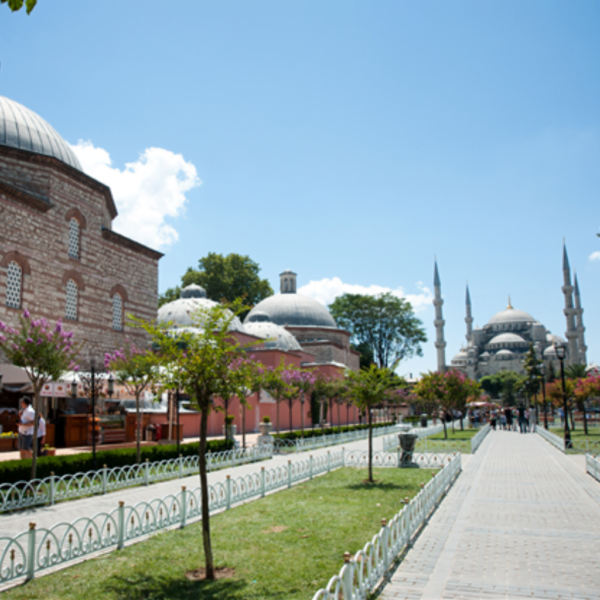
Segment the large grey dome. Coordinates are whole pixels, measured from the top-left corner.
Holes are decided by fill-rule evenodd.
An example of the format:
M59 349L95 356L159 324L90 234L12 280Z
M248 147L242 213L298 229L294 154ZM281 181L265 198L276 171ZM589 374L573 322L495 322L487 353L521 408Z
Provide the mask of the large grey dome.
M287 326L337 328L337 325L326 307L317 301L309 297L295 293L285 293L272 296L263 300L252 309L246 318L244 322L253 322L253 315L257 312L266 313L272 322L278 325Z
M62 137L43 119L37 114L20 104L0 95L0 145L7 146L40 154L54 157L71 166L83 172L83 170L74 152Z
M510 306L508 308L496 314L488 321L488 325L500 325L522 323L534 323L535 319L527 313L518 309L515 309Z

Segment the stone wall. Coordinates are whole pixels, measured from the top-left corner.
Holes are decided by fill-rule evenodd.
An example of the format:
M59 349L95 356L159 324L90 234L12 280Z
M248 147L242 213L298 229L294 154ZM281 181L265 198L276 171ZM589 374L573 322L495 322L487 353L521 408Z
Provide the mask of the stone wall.
M124 311L146 319L155 319L157 310L158 262L161 254L110 231L111 222L116 214L110 191L107 187L56 159L0 146L0 319L10 324L16 324L21 310L5 307L7 264L12 260L20 264L23 270L22 308L27 308L34 317L45 317L52 321L63 317L66 329L74 331L76 341L83 342L82 363L94 355L101 363L103 353L122 346L127 336L143 344L143 334L127 326L121 331L114 330L112 324L112 295L118 291L124 300ZM66 281L71 278L79 285L78 320L65 320ZM73 217L80 223L80 258L68 257L69 221Z

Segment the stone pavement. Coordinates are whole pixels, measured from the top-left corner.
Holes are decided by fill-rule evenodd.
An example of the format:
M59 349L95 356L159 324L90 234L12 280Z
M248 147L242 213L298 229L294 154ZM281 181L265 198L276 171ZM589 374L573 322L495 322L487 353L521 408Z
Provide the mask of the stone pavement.
M383 591L381 600L498 599L600 599L600 484L585 474L580 458L565 456L537 435L499 431L490 433L478 451L464 467L463 472Z
M108 512L118 507L118 501L124 501L126 505L133 505L137 503L178 493L184 484L190 491L199 487L199 475L189 477L115 491L107 494L58 503L54 506L42 507L20 511L15 514L0 514L0 536L13 536L28 529L30 522L35 522L38 529L43 527L47 528L59 522L70 522L80 517L90 517L96 513ZM219 470L208 474L209 484L225 481L227 475L234 479L260 470L263 466L267 469L287 465L288 460L296 461L308 458L311 454L315 457L339 450L343 447L350 451L367 450L367 440L358 441L295 454L275 455L272 459ZM374 451L382 451L382 437L374 437Z

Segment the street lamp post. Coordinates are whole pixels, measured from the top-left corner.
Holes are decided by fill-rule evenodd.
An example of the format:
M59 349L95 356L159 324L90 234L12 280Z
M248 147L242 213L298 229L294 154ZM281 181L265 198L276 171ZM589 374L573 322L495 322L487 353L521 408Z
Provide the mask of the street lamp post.
M557 342L555 342L554 346L557 358L560 362L563 400L564 424L564 439L565 449L569 449L572 448L571 435L568 423L568 415L567 400L564 367L564 361L566 357L566 348L564 344Z
M541 376L541 385L543 398L544 414L544 426L546 430L548 430L547 407L545 389L545 381L546 365L542 362L539 368Z

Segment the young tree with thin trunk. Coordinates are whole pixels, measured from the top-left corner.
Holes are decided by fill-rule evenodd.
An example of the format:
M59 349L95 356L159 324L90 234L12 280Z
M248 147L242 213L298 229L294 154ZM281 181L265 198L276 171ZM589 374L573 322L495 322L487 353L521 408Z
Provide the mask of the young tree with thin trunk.
M157 357L154 353L143 351L133 343L129 342L123 347L111 353L106 353L104 359L105 369L112 371L117 382L125 387L127 393L134 396L136 413L136 460L139 465L141 461L141 448L142 428L140 402L142 394L148 390L153 390L153 385L158 377Z
M373 430L372 425L372 411L376 406L385 402L389 395L396 385L396 381L393 370L385 368L380 368L375 365L371 365L368 369L363 369L359 371L348 371L349 396L360 410L365 410L367 415L368 433L368 482L374 483L373 477L372 458L373 450L372 434Z
M215 580L215 570L210 531L209 494L207 475L206 454L208 419L212 410L222 410L212 402L218 398L231 396L248 383L243 381L245 372L236 367L239 360L246 358L248 346L241 346L229 332L234 316L246 308L237 302L227 305L221 305L199 310L191 314L195 327L180 331L169 326L139 321L141 325L151 337L159 361L164 367L162 374L166 387L180 386L189 396L194 407L200 412L199 453L203 543L205 560L205 575L208 580ZM172 376L175 381L167 381Z
M74 362L79 351L73 340L73 332L64 332L61 319L57 321L55 327L51 327L46 319L32 319L29 311L25 310L19 318L20 324L18 328L13 328L0 321L0 348L10 363L25 370L32 384L34 400L33 405L35 415L33 427L31 479L36 479L37 459L39 453L38 442L38 429L40 413L40 394L44 385L51 381L58 381L67 371L80 369Z

